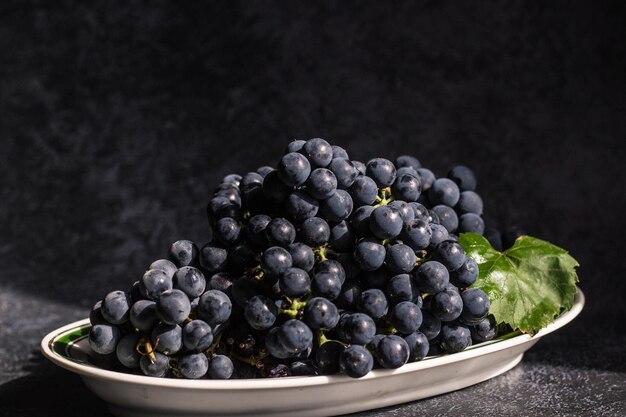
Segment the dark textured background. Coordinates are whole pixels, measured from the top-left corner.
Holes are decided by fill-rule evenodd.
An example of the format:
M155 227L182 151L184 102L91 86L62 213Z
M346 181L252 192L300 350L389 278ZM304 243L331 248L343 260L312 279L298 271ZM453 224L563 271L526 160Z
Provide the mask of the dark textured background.
M624 261L626 153L626 10L624 2L380 2L296 3L238 2L206 3L183 2L68 2L8 1L0 5L0 416L108 415L104 407L75 377L43 361L36 345L47 331L87 315L89 306L108 291L126 287L177 238L203 240L207 233L204 207L221 176L274 164L289 139L321 136L348 149L354 159L413 153L441 176L455 162L475 168L489 221L495 225L519 224L532 234L567 248L581 263L579 273L588 302L580 318L533 348L518 367L503 376L462 391L366 415L626 415L626 358Z

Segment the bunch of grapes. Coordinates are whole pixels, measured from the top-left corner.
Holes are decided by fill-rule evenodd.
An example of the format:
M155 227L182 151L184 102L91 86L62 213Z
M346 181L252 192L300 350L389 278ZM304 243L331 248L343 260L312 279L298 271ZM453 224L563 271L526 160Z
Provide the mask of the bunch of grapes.
M393 368L437 354L460 352L473 343L490 340L497 334L486 294L479 289L469 288L478 276L478 267L458 243L456 232L484 233L482 198L475 192L476 179L469 167L454 166L446 178L437 178L414 157L400 156L394 162L378 157L365 163L351 160L344 149L317 138L290 142L275 169L267 165L242 176L234 174L224 177L206 207L212 234L201 248L184 239L171 245L167 259L156 260L129 292L113 291L91 309L90 344L95 353L109 355L128 368L139 368L146 376L223 379L343 373L356 378L366 375L374 366Z

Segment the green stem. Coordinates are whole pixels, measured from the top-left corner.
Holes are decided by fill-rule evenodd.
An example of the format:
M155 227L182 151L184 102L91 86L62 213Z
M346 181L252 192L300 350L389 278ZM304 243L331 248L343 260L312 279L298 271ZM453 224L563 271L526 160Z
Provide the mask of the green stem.
M329 339L327 338L322 330L318 330L317 332L317 336L318 346L320 346L329 341Z

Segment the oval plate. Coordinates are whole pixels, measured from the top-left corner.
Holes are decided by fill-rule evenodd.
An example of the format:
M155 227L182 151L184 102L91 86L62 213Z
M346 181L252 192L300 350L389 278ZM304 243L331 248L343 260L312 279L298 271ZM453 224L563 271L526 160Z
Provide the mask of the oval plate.
M80 375L88 387L98 396L107 402L112 413L124 417L236 415L275 416L323 416L350 413L408 402L460 389L486 380L506 372L520 362L524 352L534 345L541 337L558 329L573 320L582 310L585 300L582 291L578 289L572 308L564 313L534 336L519 334L475 345L462 352L427 358L421 361L407 364L396 370L376 369L361 379L353 379L342 375L293 377L272 379L222 380L194 380L155 378L112 370L109 362L91 352L87 338L91 326L88 319L66 325L48 334L41 342L41 350L46 357L59 366Z

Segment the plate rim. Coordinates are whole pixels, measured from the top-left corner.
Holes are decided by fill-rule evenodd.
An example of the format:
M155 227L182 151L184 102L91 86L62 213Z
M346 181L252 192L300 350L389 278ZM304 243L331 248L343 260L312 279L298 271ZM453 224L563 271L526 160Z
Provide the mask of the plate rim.
M75 362L60 355L52 349L52 345L57 338L71 330L89 325L89 319L83 319L65 325L48 333L40 342L41 353L56 365L84 377L95 378L100 380L163 388L202 390L240 390L263 389L294 388L361 381L369 379L378 379L458 362L502 350L522 344L534 339L538 340L542 337L564 326L576 318L583 309L585 302L585 296L578 286L572 307L534 335L522 334L507 339L484 342L464 351L448 355L439 356L416 362L408 363L397 369L375 369L362 378L354 379L344 375L314 376L298 376L282 378L267 378L224 380L215 380L205 379L195 380L153 377L108 370Z

